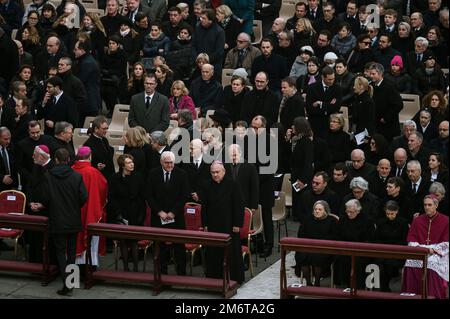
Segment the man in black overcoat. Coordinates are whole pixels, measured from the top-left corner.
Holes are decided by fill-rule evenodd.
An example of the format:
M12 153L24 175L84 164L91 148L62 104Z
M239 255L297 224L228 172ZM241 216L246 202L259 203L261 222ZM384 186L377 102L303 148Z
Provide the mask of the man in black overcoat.
M187 174L182 170L174 166L175 160L175 155L169 151L161 153L161 167L157 167L151 170L148 177L148 184L147 201L151 208L151 227L185 229L184 212L184 206L189 197L189 188ZM178 275L186 275L186 257L184 244L172 244L175 255L176 271ZM170 247L164 243L160 243L161 259L161 274L168 274L168 264L170 257Z

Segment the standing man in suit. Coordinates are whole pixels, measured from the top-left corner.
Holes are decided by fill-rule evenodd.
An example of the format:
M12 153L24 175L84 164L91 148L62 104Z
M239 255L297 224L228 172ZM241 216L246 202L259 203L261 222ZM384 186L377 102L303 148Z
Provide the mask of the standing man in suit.
M235 181L239 184L244 206L251 209L255 213L258 207L259 197L259 177L255 165L250 163L245 162L242 153L240 146L237 144L233 144L228 147L228 160L225 166L227 176Z
M390 142L391 142L394 137L400 135L400 128L399 113L403 108L403 102L400 94L392 83L390 83L384 79L384 67L378 63L373 63L368 69L374 90L373 96L372 98L376 106L376 131L381 134Z
M195 139L190 142L189 149L190 155L190 159L188 163L184 162L180 163L180 167L187 173L189 181L191 198L198 203L199 200L199 195L203 189L205 185L211 178L210 171L210 164L206 163L203 159L203 141L199 139Z
M28 126L28 137L23 139L17 144L16 151L16 157L17 169L21 177L21 183L24 191L28 188L28 184L32 182L32 174L33 168L35 164L33 159L33 155L35 151L35 147L41 145L45 145L49 148L53 143L53 139L51 136L43 135L41 132L41 124L37 121L30 121L27 126Z
M420 162L416 160L410 160L407 164L407 171L408 179L406 182L406 190L411 200L410 211L410 219L407 220L411 223L412 217L416 217L423 212L423 199L429 192L429 188L432 183L428 180L422 178L422 170Z
M149 133L156 131L164 131L168 128L170 119L169 118L169 106L167 97L155 91L157 83L156 75L152 74L145 75L144 84L144 92L132 96L130 103L130 108L128 120L130 127L141 126Z
M109 127L107 119L103 116L97 116L92 123L92 131L90 136L84 145L90 147L92 157L91 161L91 165L99 170L107 180L108 178L115 173L115 169L113 161L114 153L114 148L110 146L110 145L106 137L105 137Z
M169 151L161 153L161 167L157 167L150 171L147 184L149 189L148 191L147 200L152 212L151 217L151 223L152 227L179 229L185 229L184 214L183 209L185 204L189 197L189 188L187 175L184 171L174 166L175 160L175 155ZM186 275L186 257L184 244L173 244L175 255L176 271L178 275ZM161 243L160 249L161 251L161 274L168 274L168 264L170 257L169 247L165 243Z
M78 122L78 115L77 108L73 99L66 94L62 89L63 82L61 78L57 76L48 79L47 84L46 93L43 100L41 110L40 108L38 118L44 118L45 122L44 134L54 136L55 123L58 122L63 121L71 123L73 127L76 127Z
M10 147L11 143L11 134L9 129L5 127L0 127L0 155L1 159L0 164L0 192L6 190L15 188L17 185L17 173L16 171L13 152Z
M321 137L325 137L326 132L328 131L329 123L329 115L335 113L339 112L342 99L342 93L341 88L335 85L335 73L334 69L326 65L322 70L321 74L322 76L322 81L312 84L308 89L306 100L306 109L309 116L309 121L315 136Z

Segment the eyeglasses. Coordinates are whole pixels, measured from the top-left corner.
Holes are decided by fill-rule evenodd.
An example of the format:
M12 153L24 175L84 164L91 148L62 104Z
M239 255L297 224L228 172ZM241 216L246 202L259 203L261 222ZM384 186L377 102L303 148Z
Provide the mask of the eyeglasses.
M370 45L372 43L370 42L363 41L362 43L366 45Z
M248 41L244 40L238 40L235 42L240 43L245 43Z

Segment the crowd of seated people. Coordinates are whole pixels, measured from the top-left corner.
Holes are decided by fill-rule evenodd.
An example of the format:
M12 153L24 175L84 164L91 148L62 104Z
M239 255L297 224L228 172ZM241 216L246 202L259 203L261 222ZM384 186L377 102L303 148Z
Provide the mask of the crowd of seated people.
M106 0L99 6L106 11L101 18L83 6L83 0L66 0L57 6L50 0L34 0L26 6L19 0L0 0L0 191L21 188L30 198L40 184L34 178L45 178L34 172L39 164L31 158L36 147L45 145L52 160L57 149L66 148L74 164L79 145L72 145L73 129L82 127L87 116L95 117L86 144L92 151L91 165L100 171L117 192L131 190L141 205L133 224L144 224L145 207L159 207L149 194L154 188L155 169L166 171L161 155L171 149L176 156L176 176L180 175L180 205L190 201L202 203L206 185L211 181L210 166L213 160L225 162L232 157L224 137L225 129L232 129L236 134L232 142L242 146L241 160L258 171L249 179L239 175L247 173L243 166L225 176L238 184L243 203L255 212L261 204L264 224L264 246L258 253L263 257L271 256L274 243L271 216L275 191L280 191L275 174L291 174L294 222L299 223L299 236L349 241L406 244L407 226L424 213L423 199L430 193L439 198L438 212L448 216L448 147L449 133L448 40L449 12L446 0L404 1L389 2L381 1L299 1L289 18L279 16L282 1L180 1ZM114 169L115 152L108 139L108 125L116 104L129 104L129 111L123 139L125 157L118 162L119 172ZM278 146L278 166L271 172L264 171L265 163L251 156L254 152L248 145L252 139L258 141L264 137ZM314 284L319 285L321 275L332 261L329 257L297 256L296 274L303 270L310 285L311 272L317 279ZM406 122L400 122L399 113L405 111L402 94L416 94L421 102ZM349 274L349 260L337 258L335 271L337 284L347 283ZM401 266L382 261L382 290L389 291L389 281ZM372 24L366 10L372 3L378 7L381 25ZM257 44L252 27L254 19L262 20L262 40ZM173 213L160 217L173 226L183 228L182 215L177 211L175 223L169 223ZM184 148L178 145L180 128L187 129L189 139ZM136 271L136 244L131 242L120 246L125 255L131 246ZM233 69L231 80L222 84L222 69ZM278 138L268 133L272 127L278 129ZM359 261L357 272L361 273L364 261ZM185 270L177 267L177 273L185 275ZM28 201L27 212L34 212ZM8 248L2 241L0 249ZM175 120L179 129L173 130Z

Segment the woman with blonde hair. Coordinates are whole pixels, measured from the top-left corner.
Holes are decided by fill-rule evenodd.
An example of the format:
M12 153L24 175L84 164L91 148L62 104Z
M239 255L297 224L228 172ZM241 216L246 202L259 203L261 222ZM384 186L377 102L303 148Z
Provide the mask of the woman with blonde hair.
M105 47L107 47L107 38L105 29L97 14L93 13L87 12L84 16L78 32L78 37L81 33L85 33L89 35L92 45L93 50L92 51L93 56L97 59L101 61L105 51Z
M224 48L226 53L227 51L235 46L237 36L238 36L241 31L241 24L237 17L233 14L232 10L226 5L224 4L216 7L216 14L217 22L223 29L225 33L225 44Z
M171 90L173 82L172 75L173 77L173 72L167 64L161 64L155 68L155 73L157 80L157 84L156 91L164 95L169 98L171 94Z
M21 37L21 41L23 46L24 51L29 52L34 57L41 51L42 47L41 47L39 31L38 30L35 26L31 26L29 25L24 28L23 29Z
M123 136L124 143L125 145L124 150L124 154L131 154L134 158L135 170L141 173L145 178L146 174L146 157L144 149L147 140L148 145L148 138L146 138L146 134L143 134L141 129L137 127L131 127L133 128L128 128Z
M375 129L376 124L375 109L375 104L373 100L372 101L373 89L371 85L370 87L368 80L361 76L359 76L355 79L353 89L355 93L355 97L354 101L351 106L353 113L351 131L356 134L363 132L366 128L370 135L372 135Z
M299 50L302 47L308 45L312 45L313 41L311 40L315 37L316 32L312 25L310 20L307 18L301 18L297 20L296 26L294 30L294 43L295 47Z
M195 105L192 99L189 95L189 91L186 87L183 81L177 80L173 82L171 89L171 96L169 99L169 107L170 117L173 121L177 119L177 112L182 109L187 109L193 114L193 119L197 118L196 114Z

